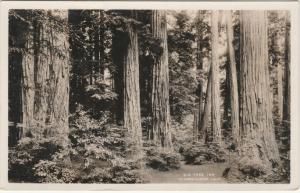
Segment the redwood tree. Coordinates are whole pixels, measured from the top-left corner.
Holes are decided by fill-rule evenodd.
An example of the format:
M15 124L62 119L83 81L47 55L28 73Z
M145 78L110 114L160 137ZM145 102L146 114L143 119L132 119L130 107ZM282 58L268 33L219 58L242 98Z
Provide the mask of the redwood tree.
M229 71L229 78L230 96L231 116L231 120L232 136L235 144L238 145L240 136L239 131L239 109L238 92L237 73L235 57L235 52L233 44L233 28L231 11L227 11L225 12L226 20L227 38L227 42L229 58L229 62L230 64L228 69Z
M208 127L210 122L211 108L211 81L212 83L211 74L211 68L210 68L208 77L206 93L205 99L205 103L203 113L201 120L200 127L201 127L200 131L201 135L200 136L200 140L205 142L206 144L208 141Z
M212 81L211 84L211 108L212 130L212 141L215 143L220 144L222 140L221 137L221 124L220 105L220 101L219 80L219 65L218 44L219 35L218 30L218 19L219 15L218 11L212 11L211 19L212 25L212 55L211 76Z
M138 39L136 27L131 23L127 24L128 41L127 48L124 54L124 76L123 74L124 82L124 89L123 93L124 99L124 128L128 130L128 136L130 141L129 144L131 147L130 157L135 158L140 158L142 153L142 129L141 125L140 104L140 98L139 75L139 64L138 43ZM135 16L136 12L134 11L130 11L130 15L132 18L136 18Z
M241 38L241 70L240 72L241 84L241 144L240 153L242 157L246 157L251 161L255 162L262 165L268 169L270 169L274 164L279 162L279 154L276 142L272 117L272 106L269 75L268 62L267 26L267 11L241 11L240 19L241 21L241 28L240 32Z
M203 111L203 81L199 81L197 92L198 98L198 106L194 116L195 116L194 133L195 139L197 140L203 136L203 130L201 130L201 126ZM202 47L203 47L201 42L203 38L202 35L200 27L200 21L203 20L203 11L201 10L199 10L197 14L198 14L198 19L196 27L197 33L197 68L200 72L201 74L199 75L202 75L203 68L203 64Z
M169 80L168 57L167 34L166 12L159 10L153 10L151 16L151 22L152 34L154 38L160 40L160 45L161 51L154 60L153 68L152 85L152 120L153 118L152 127L153 127L150 135L150 139L154 140L155 143L162 147L167 148L172 148L172 144L170 126L170 117L169 94Z
M22 98L21 101L22 112L20 115L22 124L21 137L31 136L38 139L52 137L56 137L58 142L62 145L67 145L68 131L69 95L69 51L67 23L68 15L67 11L50 10L48 11L31 10L29 11L14 11L15 14L29 21L26 25L25 30L21 33L16 35L23 39L23 43L16 45L16 48L26 50L22 53L21 66L22 70L21 87Z

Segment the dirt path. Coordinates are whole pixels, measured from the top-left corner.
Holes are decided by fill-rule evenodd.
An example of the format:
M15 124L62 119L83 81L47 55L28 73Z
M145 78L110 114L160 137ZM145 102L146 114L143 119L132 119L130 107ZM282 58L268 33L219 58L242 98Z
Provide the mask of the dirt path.
M165 172L149 169L146 170L146 181L149 183L226 183L226 181L222 176L222 174L227 165L225 164L227 163L218 163L202 165L186 165L182 163L181 168L177 170L167 171Z

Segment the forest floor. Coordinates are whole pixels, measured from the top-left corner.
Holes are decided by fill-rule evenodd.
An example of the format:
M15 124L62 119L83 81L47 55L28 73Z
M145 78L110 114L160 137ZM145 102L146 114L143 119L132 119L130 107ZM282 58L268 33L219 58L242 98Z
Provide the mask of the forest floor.
M225 169L228 165L227 163L218 163L199 165L187 165L182 162L180 168L176 170L166 171L159 171L151 169L146 169L145 179L146 183L227 183L226 179L222 177L222 174Z

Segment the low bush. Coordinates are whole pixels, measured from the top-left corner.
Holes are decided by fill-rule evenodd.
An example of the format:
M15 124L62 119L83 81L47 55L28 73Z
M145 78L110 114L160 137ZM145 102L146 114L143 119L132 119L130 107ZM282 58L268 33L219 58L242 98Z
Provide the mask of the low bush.
M218 145L213 143L208 144L204 144L198 141L190 143L184 144L180 147L179 152L183 155L185 163L188 164L197 165L201 165L206 163L221 162L225 162L227 159L228 155L226 150Z
M56 143L55 139L51 138L40 140L28 138L27 137L20 140L17 145L9 150L9 158L8 167L9 171L8 172L9 180L13 182L33 182L37 180L37 176L35 176L34 171L34 165L38 163L41 160L49 160L55 153L62 148Z
M70 142L67 147L61 148L53 138L38 140L34 138L22 138L17 145L9 150L9 180L12 182L57 183L139 183L142 181L139 173L139 160L133 160L126 158L125 143L128 139L126 137L125 130L121 127L116 125L108 124L105 119L95 119L86 112L81 110L70 116L70 132L69 136Z
M170 150L165 150L156 146L157 145L150 143L152 142L147 142L149 143L144 143L144 147L146 152L146 158L145 162L147 166L153 169L159 170L162 171L168 171L174 169L179 169L180 167L180 162L181 158L180 154Z
M238 162L238 166L240 171L245 175L251 177L257 177L263 175L267 173L267 169L264 164L263 164L261 160L250 158L247 156L245 156L241 158L240 159Z

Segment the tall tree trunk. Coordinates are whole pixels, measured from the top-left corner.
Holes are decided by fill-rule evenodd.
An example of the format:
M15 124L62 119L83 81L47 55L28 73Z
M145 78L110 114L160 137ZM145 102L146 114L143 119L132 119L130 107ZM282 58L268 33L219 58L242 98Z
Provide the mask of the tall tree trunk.
M34 50L30 48L34 41L33 34L32 30L28 30L26 34L19 33L21 34L18 35L26 37L25 38L25 49L27 49L27 52L23 53L21 63L22 61L22 81L21 79L22 87L22 113L21 117L22 123L22 127L20 131L20 137L26 137L30 131L31 127L34 126L34 100L35 96L34 69ZM33 29L33 27L29 25L29 29Z
M223 106L224 108L223 119L229 122L230 122L230 118L231 106L230 102L231 98L230 89L231 91L230 86L230 61L227 61L230 59L228 59L225 64L226 77L225 80L225 93Z
M98 25L95 31L94 44L95 44L94 47L95 63L94 70L95 68L95 78L100 78L100 80L104 80L104 58L105 52L104 42L105 30L103 26L104 22L103 10L96 11L98 15L99 13L99 17L101 21L99 27Z
M283 114L283 120L288 121L290 121L290 103L291 99L290 92L290 69L290 45L290 29L289 16L290 18L289 12L287 12L286 17L286 28L285 33L286 31L285 38L285 67L284 76L285 84L284 89Z
M227 40L229 55L229 59L230 63L229 67L230 73L229 71L230 89L230 96L231 116L231 123L232 133L233 139L235 144L238 145L240 140L239 125L239 106L238 91L237 74L235 56L235 52L233 44L233 27L232 20L231 11L226 11L225 14L226 14L226 18Z
M281 122L282 121L283 115L283 68L282 61L283 63L283 58L280 58L277 64L277 95L278 105L277 103L278 107L278 118Z
M39 25L33 26L31 35L27 36L27 46L31 41L34 46L33 50L23 55L22 65L23 71L22 105L23 111L23 123L25 129L22 135L25 137L29 135L39 139L49 137L56 137L61 145L66 146L68 141L68 136L69 92L69 53L68 37L66 29L59 31L54 28L55 22L50 19L48 19L54 16L60 18L62 23L65 24L67 17L67 11L48 11L45 21Z
M211 109L212 125L212 129L213 135L212 142L219 144L221 144L222 139L221 136L221 126L220 105L220 101L219 80L219 65L218 44L219 35L218 30L218 18L219 14L218 11L212 11L211 21L212 23L212 61L211 70L212 68L211 75L212 80L211 89Z
M94 61L95 59L94 66L94 71L95 71L94 75L94 79L96 82L102 79L100 71L100 66L102 65L100 61L100 39L103 37L100 37L100 30L101 26L97 26L94 33ZM99 10L98 12L100 12ZM102 56L101 57L102 59Z
M9 146L15 146L22 135L22 130L26 128L20 127L20 123L30 121L33 114L29 114L30 110L26 110L27 104L32 105L27 102L30 97L24 98L22 94L28 93L29 96L31 96L35 89L31 86L33 83L33 69L29 65L33 60L33 54L29 48L33 38L29 32L29 28L28 24L24 22L17 19L12 14L9 18L9 37L14 37L16 41L9 41L9 48L17 48L27 50L31 52L23 52L9 51L9 70L8 79L9 83L8 92L8 103L9 111L8 118L10 123L9 128ZM27 113L23 114L30 116L26 118L22 116L25 109ZM14 13L19 11L14 10L10 10L10 13ZM25 104L21 101L23 97ZM27 71L22 70L26 67ZM26 87L27 89L23 88Z
M142 129L141 125L140 104L140 98L139 75L139 65L138 42L138 38L136 28L133 24L128 24L127 29L129 41L128 39L128 46L126 52L124 56L124 128L128 130L129 137L131 141L128 143L131 147L130 157L133 158L140 159L142 154ZM132 18L137 18L135 17L136 11L131 11Z
M200 136L200 141L202 141L206 143L209 142L208 129L210 121L211 109L211 85L212 79L211 77L212 69L210 68L208 77L206 93L205 100L205 102L203 114L201 120L200 127L201 125Z
M169 94L169 79L168 58L167 35L167 30L166 15L165 11L155 10L152 13L151 23L152 25L152 34L154 38L160 38L161 42L162 53L156 58L153 65L152 90L152 111L153 127L151 137L154 141L156 143L162 147L167 148L172 148L172 143L170 127L170 117Z
M257 163L263 165L268 169L272 168L272 164L278 163L280 159L277 145L275 140L275 136L272 117L272 107L268 63L267 25L267 11L241 11L240 20L241 18L241 73L241 143L240 154Z
M203 83L201 80L198 85L197 93L198 97L198 107L196 112L195 113L195 122L194 127L196 139L197 141L202 134L203 136L203 133L201 133L201 124L199 124L203 121L201 120L203 112ZM202 34L200 29L199 26L197 26L197 63L198 63L197 67L201 74L202 75L203 68L202 55L202 47L201 43L202 39ZM203 11L199 10L198 13L198 25L199 23L203 16Z
M51 47L45 50L47 59L43 60L43 61L47 62L48 78L48 83L45 89L47 92L47 113L46 124L50 127L46 132L46 136L55 136L61 139L63 144L66 145L69 130L68 129L69 102L69 47L67 30L64 26L62 31L53 29L51 29L51 24L50 26L46 26L50 32L50 35L45 32L45 36L50 43ZM49 16L58 17L63 25L66 25L68 18L68 11L58 11L54 10L48 12ZM59 48L59 51L55 51L55 48ZM53 25L54 21L49 22Z
M105 64L104 66L105 58L105 30L103 22L104 24L104 11L100 11L100 16L102 24L102 27L101 25L99 30L100 40L100 77L101 75L104 81L104 76Z

